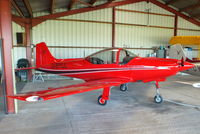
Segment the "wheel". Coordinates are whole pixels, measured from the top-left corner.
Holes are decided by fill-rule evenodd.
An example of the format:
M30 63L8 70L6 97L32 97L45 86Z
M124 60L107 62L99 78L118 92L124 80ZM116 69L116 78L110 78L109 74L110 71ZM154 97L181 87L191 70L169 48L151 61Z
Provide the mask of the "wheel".
M98 98L98 103L101 105L106 105L107 104L107 100L105 100L101 97L103 96L101 94Z
M122 91L126 91L128 88L127 84L121 84L120 87L121 92Z
M157 94L154 98L154 102L158 104L162 103L163 101L163 99L161 95Z

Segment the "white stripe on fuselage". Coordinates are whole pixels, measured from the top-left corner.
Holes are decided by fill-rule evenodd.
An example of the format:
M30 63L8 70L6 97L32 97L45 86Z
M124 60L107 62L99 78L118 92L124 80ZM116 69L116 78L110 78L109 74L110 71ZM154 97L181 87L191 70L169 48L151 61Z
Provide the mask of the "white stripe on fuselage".
M53 69L39 68L40 70L47 71L57 72L61 71L65 73L60 73L64 75L64 74L68 75L67 74L69 75L74 74L80 74L93 73L108 72L126 71L129 70L170 70L170 67L166 67L165 65L165 67L161 66L157 67L149 66L131 66L133 67L121 68L97 68L93 69L95 68L87 69L78 69L68 70L70 69L66 70L61 70ZM78 71L89 71L87 72L76 72ZM69 72L71 73L66 73ZM95 70L97 71L94 71Z

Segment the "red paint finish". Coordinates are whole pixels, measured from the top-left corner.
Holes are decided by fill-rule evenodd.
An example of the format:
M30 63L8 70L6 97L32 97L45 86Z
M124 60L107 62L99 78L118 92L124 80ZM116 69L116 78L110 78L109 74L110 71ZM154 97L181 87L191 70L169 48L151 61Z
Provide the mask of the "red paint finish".
M53 57L45 44L46 43L41 43L36 46L36 67L43 71L48 72L54 73L65 76L70 76L72 77L84 79L84 80L89 81L99 79L104 79L105 77L109 77L109 78L114 76L119 77L121 77L121 75L125 78L130 78L130 76L133 81L142 80L148 80L146 81L153 79L158 79L167 77L169 75L176 74L178 71L187 69L194 65L191 64L186 62L184 67L183 65L183 67L179 65L180 61L173 59L151 58L146 58L136 57L131 60L126 64L120 64L119 59L120 51L125 49L108 49L104 51L100 51L99 54L106 52L109 50L112 50L116 52L116 57L117 61L115 63L103 64L94 64L89 61L90 56L85 58L73 59L57 59ZM95 55L97 54L99 53L95 53ZM133 75L134 77L131 76Z
M3 39L3 55L4 61L3 59L4 66L5 80L6 86L5 84L6 90L6 94L8 95L12 95L14 94L13 89L13 82L12 65L12 57L11 53L12 45L12 33L11 16L11 8L10 1L8 0L0 0L0 17L1 31L2 35L1 35ZM10 113L15 113L15 111L14 100L10 98L7 98L7 112Z
M100 89L101 88L105 88L103 92L103 99L108 100L109 98L109 94L110 88L108 87L112 86L116 86L122 84L120 83L125 83L129 81L131 81L130 80L123 78L114 78L110 79L105 79L93 81L83 83L75 85L65 86L66 87L52 88L48 88L48 90L46 90L21 94L14 96L8 96L11 98L18 99L23 101L27 101L27 98L34 96L39 96L38 100L47 100L56 98L60 97L67 96L80 93L87 92L94 90Z
M96 53L85 58L73 59L57 59L52 56L45 43L39 43L36 47L36 68L41 71L52 73L64 76L68 76L85 80L87 82L79 84L56 88L51 88L47 90L16 95L17 96L9 96L9 97L21 100L27 101L31 101L46 100L64 96L86 92L97 89L104 88L102 96L103 100L109 100L110 88L112 86L117 86L124 83L141 81L144 82L156 81L158 88L158 81L165 81L166 78L175 74L180 71L186 70L195 66L191 63L185 62L183 67L180 63L180 61L174 59L154 58L142 58L130 53L127 50L119 48L107 49Z
M199 21L192 18L188 16L187 16L184 14L166 5L156 0L149 0L149 1L158 6L166 10L179 16L192 23L198 26L200 26L200 22Z
M157 80L155 83L157 89L159 89L159 87L160 89L159 84Z
M103 89L102 99L105 100L109 100L110 93L110 89L111 88L107 87Z

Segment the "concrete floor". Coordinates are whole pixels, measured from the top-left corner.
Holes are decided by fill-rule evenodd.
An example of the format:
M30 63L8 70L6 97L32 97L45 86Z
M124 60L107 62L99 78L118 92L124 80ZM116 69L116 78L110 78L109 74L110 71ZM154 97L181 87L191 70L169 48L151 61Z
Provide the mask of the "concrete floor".
M114 87L111 92L111 97L106 106L101 106L97 104L97 97L101 94L101 90L94 91L56 99L43 102L31 103L18 101L19 107L19 113L12 115L0 115L0 134L78 134L131 134L135 133L140 134L200 134L200 109L181 106L165 101L161 104L156 104L152 101L155 93L154 84L152 83L130 83L128 92L121 92L118 87ZM176 100L174 101L183 102L196 105L200 105L200 89L194 88L190 85L178 83L174 81L198 82L199 77L189 76L176 76L168 79L168 81L161 83L161 93L165 99ZM82 81L63 80L59 81L47 81L43 83L27 83L21 92L44 89L46 87L65 86L63 85L77 83Z

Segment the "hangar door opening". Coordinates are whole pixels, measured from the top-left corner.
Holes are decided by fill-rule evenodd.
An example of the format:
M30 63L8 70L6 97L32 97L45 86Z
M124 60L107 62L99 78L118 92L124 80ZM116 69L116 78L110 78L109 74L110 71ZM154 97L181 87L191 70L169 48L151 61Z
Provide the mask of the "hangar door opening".
M5 80L3 74L3 61L2 46L3 42L2 41L4 40L0 39L0 114L3 113L7 112L6 111L5 102L5 96L4 98L5 94L5 83L4 85Z

